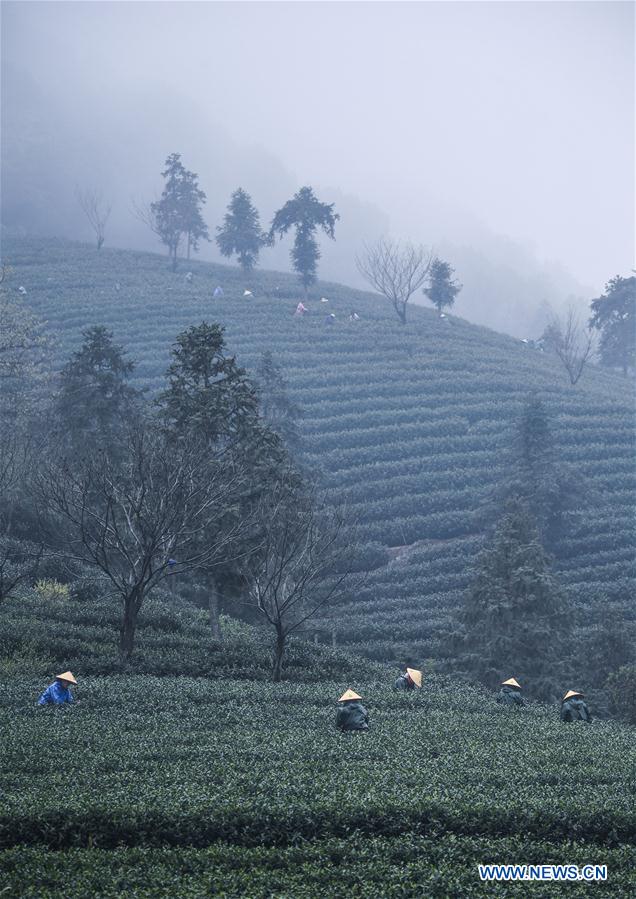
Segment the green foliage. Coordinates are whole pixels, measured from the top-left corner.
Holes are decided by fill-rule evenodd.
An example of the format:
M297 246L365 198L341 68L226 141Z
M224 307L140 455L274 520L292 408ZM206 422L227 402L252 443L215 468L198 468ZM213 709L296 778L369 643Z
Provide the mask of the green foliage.
M4 738L0 787L4 796L0 816L0 846L28 844L54 848L140 846L204 847L219 841L237 846L284 847L315 839L343 838L355 832L368 837L425 836L506 838L520 834L528 841L583 841L615 848L634 836L633 768L636 758L632 731L613 723L595 722L592 727L562 727L557 709L532 704L514 716L483 691L430 675L416 696L397 696L390 690L391 672L370 682L351 676L313 685L131 676L92 678L75 671L79 683L74 695L82 701L69 709L37 708L32 705L46 681L23 680L7 685L0 696L0 722ZM351 684L363 695L371 717L369 733L341 735L334 727L335 700ZM514 759L514 774L492 760ZM65 763L60 765L60 745L64 747Z
M272 221L269 234L270 241L274 240L276 235L283 237L291 228L295 228L295 237L291 255L294 270L298 273L306 295L308 287L316 281L317 264L320 257L320 252L316 238L316 229L321 228L331 239L335 239L335 225L340 216L333 211L334 204L321 203L315 196L311 187L303 187L276 213Z
M173 270L176 269L179 246L183 237L187 239L187 256L189 260L191 249L197 250L199 239L209 240L208 229L202 217L201 209L206 201L206 194L199 188L197 175L186 169L181 162L181 154L173 153L166 160L166 169L161 173L166 182L160 199L150 205L153 228L168 250Z
M450 264L436 257L431 263L428 281L428 287L424 288L423 292L437 309L440 314L444 308L450 308L454 303L456 295L461 291L462 285L453 279L454 271Z
M224 337L224 328L219 325L203 322L178 335L172 349L172 361L167 371L168 388L157 398L161 413L172 433L179 439L186 440L193 435L206 440L211 446L222 441L235 440L241 436L249 422L256 417L258 402L256 392L244 369L237 365L235 357L227 352Z
M216 241L222 255L229 258L235 254L243 271L246 274L252 271L258 260L260 249L266 242L267 238L261 228L258 212L252 203L251 198L243 189L239 188L232 195L228 210L224 218L223 226L218 226Z
M82 332L83 344L73 355L60 374L60 388L56 403L62 446L73 450L75 454L89 455L99 449L115 450L127 420L134 415L139 395L128 383L136 365L127 358L123 346L113 343L113 334L104 325L88 327Z
M68 584L63 584L51 579L41 579L35 582L34 588L39 597L45 601L56 600L67 600L70 595Z
M636 363L636 277L623 278L617 275L607 283L604 294L592 301L590 306L592 313L589 325L600 331L599 353L601 364L612 367L620 367L625 375Z
M41 555L40 548L26 541L21 541L8 537L0 537L0 601L19 594L26 586L32 584L40 569Z
M41 847L19 847L0 851L0 859L10 895L19 895L24 899L51 899L63 896L153 899L199 899L203 896L227 897L316 899L327 896L337 899L407 899L414 896L479 898L488 895L529 897L584 897L605 895L605 888L617 899L630 899L633 895L633 871L636 864L636 849L627 843L612 848L569 839L561 842L529 839L518 835L506 837L461 836L441 833L407 834L391 837L373 837L354 831L346 837L329 837L286 847L246 847L223 843L200 849L186 847L168 848L67 849L56 853ZM551 882L548 895L544 883L484 884L478 880L478 864L514 862L530 864L605 864L608 869L608 883Z
M560 538L567 532L568 520L567 513L586 504L587 498L580 474L562 463L555 445L555 436L546 405L533 391L527 397L518 420L511 450L511 470L495 493L495 498L500 500L505 497L521 497L527 505L539 528L544 545L558 550Z
M563 649L568 628L567 609L564 595L553 577L533 519L526 506L520 500L509 500L490 543L479 559L473 584L466 597L461 616L465 630L459 660L471 674L493 687L507 677L514 675L524 684L529 683L532 695L555 698L558 692L555 682L558 666L559 654Z
M631 724L636 724L636 664L622 666L611 674L608 680L607 686L610 695L614 713L620 718Z
M135 654L124 665L119 655L118 635L121 617L120 608L102 582L100 600L73 601L86 578L69 583L70 599L51 598L44 607L38 595L29 591L4 602L2 608L2 630L0 634L0 663L23 675L46 677L66 668L87 675L103 675L126 671L163 677L177 676L270 680L272 665L272 640L268 633L222 616L223 639L213 639L205 612L182 602L178 597L157 588L146 601L139 616ZM369 673L369 663L355 659L346 653L292 638L288 645L284 680L315 682L325 677L348 677L355 671Z
M89 255L81 245L51 240L5 240L4 248L14 263L16 282L27 285L29 308L46 319L58 338L58 366L78 347L83 326L102 323L125 339L126 349L138 363L130 383L155 395L165 389L164 375L174 334L213 316L224 326L226 344L241 366L254 372L264 350L270 350L286 381L289 399L304 409L299 428L303 443L303 466L321 478L328 503L346 502L357 522L360 542L391 550L391 563L379 565L343 607L338 623L337 642L380 658L393 658L395 647L408 641L425 657L445 658L443 647L482 545L483 513L495 489L509 474L510 449L528 393L535 390L545 406L559 463L573 471L583 489L573 508L567 508L558 544L549 546L556 559L553 571L576 600L576 625L592 626L632 605L634 589L634 515L636 485L633 399L626 379L608 369L589 366L574 392L558 360L507 337L450 316L441 320L434 310L415 306L405 330L378 296L323 282L316 287L338 317L332 329L323 327L324 305L308 302L309 316L294 318L299 290L292 275L263 271L253 273L253 299L242 300L245 278L237 268L193 262L196 289L171 277L156 255L105 249ZM354 324L347 321L352 306L362 317ZM217 283L225 294L211 301Z
M288 386L279 366L275 363L271 351L266 351L262 356L256 372L256 379L258 390L260 413L270 427L283 438L288 447L298 449L300 437L297 423L302 414L300 408L288 397Z

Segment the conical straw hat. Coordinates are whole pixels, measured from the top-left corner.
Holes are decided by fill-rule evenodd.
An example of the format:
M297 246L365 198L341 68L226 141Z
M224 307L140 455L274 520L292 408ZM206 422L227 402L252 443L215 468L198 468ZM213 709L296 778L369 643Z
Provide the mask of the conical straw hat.
M521 690L521 686L515 678L509 678L509 679L502 682L502 686L505 685L515 687Z
M338 702L341 702L349 700L360 700L362 697L350 689L347 689L339 699Z
M409 675L411 679L416 685L417 687L421 687L422 683L422 672L418 670L406 667L408 668L406 670Z
M61 680L77 685L77 682L73 675L69 670L63 673L56 676L56 680Z
M564 696L562 701L565 701L569 699L574 697L583 696L584 694L580 692L570 690L569 689Z

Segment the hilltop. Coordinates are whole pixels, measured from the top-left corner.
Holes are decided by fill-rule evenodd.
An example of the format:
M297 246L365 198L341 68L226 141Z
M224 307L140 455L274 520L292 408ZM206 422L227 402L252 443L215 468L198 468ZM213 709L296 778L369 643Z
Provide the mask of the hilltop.
M137 363L133 384L155 392L160 387L174 336L181 330L204 319L224 325L228 347L249 370L255 368L263 351L270 350L288 380L290 396L303 410L304 463L319 474L328 498L346 499L359 520L365 563L372 570L366 585L345 608L338 624L338 641L378 659L435 657L483 540L480 514L506 469L515 423L529 390L536 390L549 412L560 458L575 469L584 497L558 549L556 567L575 599L581 624L591 629L599 620L624 618L634 574L633 512L635 495L633 404L629 384L618 374L590 367L574 389L557 360L516 340L451 316L441 319L432 308L411 307L405 328L382 297L321 281L311 295L309 316L299 319L292 315L301 295L293 276L261 270L246 278L237 268L191 261L172 274L164 258L155 254L93 248L60 240L4 240L3 252L13 269L11 287L25 286L27 303L46 320L56 339L56 362L60 365L79 344L83 327L106 323ZM324 324L326 310L337 314L334 326ZM361 316L357 323L347 320L352 308ZM223 297L213 299L215 285L223 286ZM189 269L194 274L191 284L183 276Z

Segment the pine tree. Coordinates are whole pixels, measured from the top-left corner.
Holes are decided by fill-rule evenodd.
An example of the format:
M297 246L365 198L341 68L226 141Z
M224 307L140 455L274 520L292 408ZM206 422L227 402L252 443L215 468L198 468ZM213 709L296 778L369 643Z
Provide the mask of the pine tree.
M317 264L321 255L316 238L316 231L320 227L331 239L335 239L335 223L340 218L339 214L333 212L334 204L321 203L315 196L311 187L303 187L274 215L269 234L269 240L273 241L276 235L283 237L291 228L295 228L295 239L291 254L293 268L299 274L306 298L309 286L316 282Z
M235 357L226 352L224 330L220 325L203 322L179 334L172 349L172 361L167 371L168 387L160 396L158 402L164 419L176 439L187 440L193 434L214 446L234 442L241 437L244 431L258 416L258 400L256 391L245 370L236 363Z
M549 562L541 543L536 525L526 505L520 499L512 499L507 502L503 516L496 528L490 543L479 558L473 583L466 596L460 617L464 628L460 650L460 664L472 676L493 687L511 674L529 685L533 695L547 699L556 694L554 689L560 665L560 654L568 623L566 598L550 571Z
M524 500L539 529L544 545L554 553L565 526L567 513L584 500L581 478L560 461L555 446L549 415L544 404L535 391L527 396L517 423L513 443L509 470L495 494L495 508L500 508L507 498L517 496Z
M160 199L150 205L153 229L167 248L173 271L177 268L178 252L183 236L187 241L187 257L189 258L191 248L197 251L199 239L209 240L208 230L202 216L201 208L206 201L206 194L198 187L198 176L194 173L186 170L181 161L181 154L173 153L166 159L166 169L161 173L166 182Z
M243 189L239 188L232 195L231 200L224 218L224 225L218 227L216 241L222 255L229 258L236 254L240 265L245 273L249 273L257 263L260 249L266 242L266 237L261 228L260 224L259 213L253 205L250 196Z
M629 368L634 368L636 361L636 277L624 278L617 276L609 281L602 296L592 301L590 308L593 314L590 320L590 326L600 331L599 354L601 364L612 367L620 367L625 376Z
M436 257L431 264L429 275L429 285L422 290L441 314L443 308L450 308L454 303L456 295L461 291L463 285L453 280L454 270L448 263Z
M271 352L267 351L263 354L256 374L258 385L261 414L269 426L282 437L288 447L293 448L298 448L300 439L297 423L301 413L299 407L290 400L287 394L287 385L280 369L274 362Z
M238 522L249 521L256 506L290 466L282 441L266 424L260 415L257 389L245 371L227 351L222 326L204 322L179 334L172 351L172 361L167 371L168 387L158 398L158 406L170 439L183 442L204 441L214 455L224 463L237 483L233 508L223 510L219 527L230 531ZM213 636L220 638L219 610L222 596L238 591L242 585L239 563L257 545L261 536L253 526L246 535L243 530L240 543L226 552L227 561L216 565L207 572L208 603ZM296 477L289 477L286 487L292 492L297 486Z
M97 449L104 449L115 453L120 436L127 420L132 415L140 396L139 392L132 388L128 382L134 369L134 363L127 358L123 347L114 343L113 333L103 326L95 326L84 330L82 346L72 356L60 374L60 390L56 402L62 445L77 455L88 456Z

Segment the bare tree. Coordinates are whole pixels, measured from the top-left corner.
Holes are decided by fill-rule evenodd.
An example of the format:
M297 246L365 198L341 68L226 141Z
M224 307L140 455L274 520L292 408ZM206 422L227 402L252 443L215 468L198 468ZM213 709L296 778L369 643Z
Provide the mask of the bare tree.
M105 205L100 191L92 189L80 189L78 186L75 191L77 200L95 234L98 251L103 246L105 238L105 228L111 212L111 205Z
M316 506L314 493L293 499L283 487L260 506L256 516L263 540L259 549L249 557L244 568L248 604L256 608L276 632L273 668L273 681L281 681L286 646L289 636L335 601L344 588L351 586L352 568L356 547L342 511L322 512Z
M43 465L37 479L37 491L66 530L71 557L89 563L104 572L122 602L123 610L120 634L120 651L123 658L129 658L133 651L137 618L147 593L171 574L210 567L215 561L222 561L226 547L236 544L242 521L235 521L228 530L219 526L242 477L236 468L230 472L224 461L211 459L209 450L191 441L170 442L154 426L142 424L128 434L122 448L122 461L113 462L106 453L70 464L63 460Z
M32 583L36 579L43 552L43 546L24 541L20 541L4 536L0 536L0 601L8 599L21 587Z
M368 282L374 288L391 302L402 324L406 323L407 305L411 297L426 281L434 256L433 251L421 245L405 244L382 238L377 243L370 245L364 244L362 254L356 257L356 264L360 273Z
M560 317L554 314L551 319L542 336L545 347L555 353L562 363L567 372L572 386L576 385L582 374L586 365L594 355L595 349L594 332L589 328L585 328L576 307L570 305L567 310L563 322Z

